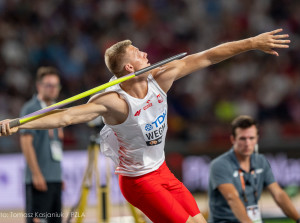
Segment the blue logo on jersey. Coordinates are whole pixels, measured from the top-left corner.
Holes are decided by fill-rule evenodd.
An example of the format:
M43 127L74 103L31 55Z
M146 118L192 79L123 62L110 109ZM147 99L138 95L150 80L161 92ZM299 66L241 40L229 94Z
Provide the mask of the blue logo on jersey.
M165 120L166 115L166 111L165 111L161 114L163 115L158 116L156 120L153 122L151 123L154 124L155 124L156 128L162 124Z
M147 131L149 131L153 129L153 126L150 124L146 124L145 129Z

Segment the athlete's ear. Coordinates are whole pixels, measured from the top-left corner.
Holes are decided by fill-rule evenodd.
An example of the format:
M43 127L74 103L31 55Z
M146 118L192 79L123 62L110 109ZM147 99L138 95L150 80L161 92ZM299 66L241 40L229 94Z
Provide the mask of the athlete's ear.
M124 66L125 70L131 73L134 72L134 67L130 64L129 63Z

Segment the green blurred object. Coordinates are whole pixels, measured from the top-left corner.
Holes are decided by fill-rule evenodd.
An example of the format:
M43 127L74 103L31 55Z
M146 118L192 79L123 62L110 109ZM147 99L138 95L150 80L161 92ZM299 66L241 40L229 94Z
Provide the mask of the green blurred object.
M235 108L233 103L229 101L222 100L217 103L215 107L215 114L218 118L220 120L224 122L226 122L230 121L234 118L236 114L235 112Z
M297 195L299 192L299 186L297 185L290 185L288 186L284 189L286 193L287 193L289 197L293 197L297 196Z
M290 219L282 218L276 218L278 219L273 218L275 219L263 219L263 222L266 223L294 223L294 221Z

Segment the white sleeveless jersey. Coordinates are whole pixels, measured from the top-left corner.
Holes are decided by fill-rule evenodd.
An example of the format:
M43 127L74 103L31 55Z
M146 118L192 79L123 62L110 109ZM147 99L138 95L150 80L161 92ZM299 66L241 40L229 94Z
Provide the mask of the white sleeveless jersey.
M129 107L129 113L127 118L122 124L114 125L109 125L107 123L100 133L100 139L101 149L104 154L112 159L116 165L115 173L125 176L138 176L143 175L158 169L165 159L164 148L167 129L167 97L165 93L150 74L148 77L148 94L142 99L134 98L121 89L119 85L112 86L106 90L106 92L111 91L117 92L119 94L125 99Z

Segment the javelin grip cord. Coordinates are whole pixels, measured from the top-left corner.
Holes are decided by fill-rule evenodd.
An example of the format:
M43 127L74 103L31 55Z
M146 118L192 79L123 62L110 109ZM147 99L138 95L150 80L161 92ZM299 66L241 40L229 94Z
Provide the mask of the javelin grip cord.
M10 128L19 126L20 124L20 123L19 119L15 119L9 122L9 124ZM0 126L0 133L2 130L2 126Z

